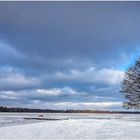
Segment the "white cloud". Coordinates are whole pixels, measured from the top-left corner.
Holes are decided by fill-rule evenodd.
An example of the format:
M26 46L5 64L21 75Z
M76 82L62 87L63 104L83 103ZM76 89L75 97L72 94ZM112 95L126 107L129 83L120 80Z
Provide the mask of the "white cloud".
M32 77L26 77L25 75L21 74L12 74L8 75L4 77L0 77L0 88L3 89L11 89L9 88L14 89L15 89L22 88L20 89L24 88L27 88L36 86L40 84L40 80L36 78Z
M47 106L51 108L56 109L56 108L59 109L88 109L86 110L90 109L94 109L92 110L97 109L111 109L113 107L119 107L117 108L121 107L122 103L123 102L61 102L57 103L48 103Z
M28 104L26 104L26 107L42 108L47 108L45 107L52 109L64 110L67 109L78 109L83 110L81 109L85 110L83 109L88 110L103 110L118 109L116 110L122 109L122 102L50 102L44 103L44 102L42 103L38 100L34 100L34 101Z
M63 88L59 88L45 89L38 89L35 91L41 95L52 96L68 95L75 95L82 94L82 95L87 93L82 92L78 92L74 90L69 87L65 87Z
M69 101L67 99L72 97L86 95L88 95L88 93L80 92L74 90L68 87L64 87L66 88L61 88L43 89L26 90L14 91L0 91L0 99L4 101L3 102L4 105L6 100L8 104L9 105L13 105L13 100L15 101L15 105L23 107L38 108L42 108L61 109L93 109L93 110L97 109L101 109L101 110L106 109L119 108L120 110L122 102L116 102L111 101L113 98L93 96L90 97L92 97L99 100L101 99L105 100L107 99L108 101L97 102L93 101L94 102L83 101L77 102ZM62 95L65 99L66 95L68 97L66 100L61 100L60 98ZM52 99L54 100L49 100Z
M1 96L0 97L1 100L4 96L4 99L23 99L24 102L24 99L29 100L29 101L32 100L33 97L41 101L41 99L46 99L48 97L53 97L68 96L72 96L79 95L81 96L84 95L88 94L84 92L79 92L74 90L69 87L63 87L65 88L60 88L44 89L32 89L26 90L12 91L8 90L10 91L1 90L0 93ZM58 99L59 101L59 98Z
M1 68L0 71L0 89L2 90L6 90L21 89L35 87L39 85L40 85L41 81L39 78L34 77L30 76L30 77L23 74L24 73L18 72L18 71L14 69L9 67L4 67L6 68Z
M111 85L115 85L120 83L123 78L124 72L119 70L112 69L108 69L106 68L99 70L97 70L93 67L91 67L91 68L83 70L72 70L66 73L63 72L59 72L55 73L48 78L53 79L68 81L72 81L86 83L103 83Z

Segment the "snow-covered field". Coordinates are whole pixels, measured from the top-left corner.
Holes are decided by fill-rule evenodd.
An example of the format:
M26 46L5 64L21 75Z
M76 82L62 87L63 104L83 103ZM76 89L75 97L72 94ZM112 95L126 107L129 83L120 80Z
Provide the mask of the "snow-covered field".
M27 117L35 117L39 115L40 114L32 113L0 113L0 139L114 139L132 139L132 140L136 139L140 139L140 115L136 115L108 114L56 114L44 114L45 117L52 118L68 118L68 120L52 121L45 121L25 120L22 118Z

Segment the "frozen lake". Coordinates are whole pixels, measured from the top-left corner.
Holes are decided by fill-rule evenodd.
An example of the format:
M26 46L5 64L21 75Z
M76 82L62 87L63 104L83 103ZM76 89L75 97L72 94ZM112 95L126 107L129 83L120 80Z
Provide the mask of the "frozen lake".
M140 126L140 115L136 114L84 114L80 113L74 114L76 113L44 113L46 114L40 113L0 113L0 139L80 139L133 139L140 139L140 132L139 134ZM41 114L45 115L44 116L44 117L51 118L68 118L68 120L50 121L27 120L24 120L24 117L37 117Z

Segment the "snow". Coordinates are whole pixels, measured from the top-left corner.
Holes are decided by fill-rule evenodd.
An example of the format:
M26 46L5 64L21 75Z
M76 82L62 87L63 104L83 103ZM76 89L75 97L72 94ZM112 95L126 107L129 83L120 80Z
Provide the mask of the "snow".
M111 140L118 139L140 139L140 135L139 131L140 127L140 116L138 115L123 115L93 114L47 114L47 116L58 117L66 117L70 119L68 120L52 121L42 121L34 123L30 122L23 123L25 122L14 124L10 126L1 126L0 129L0 139L53 139L113 139ZM16 118L20 118L21 120L23 116L35 116L35 114L30 115L26 114L15 114ZM0 114L0 118L4 118L4 115Z

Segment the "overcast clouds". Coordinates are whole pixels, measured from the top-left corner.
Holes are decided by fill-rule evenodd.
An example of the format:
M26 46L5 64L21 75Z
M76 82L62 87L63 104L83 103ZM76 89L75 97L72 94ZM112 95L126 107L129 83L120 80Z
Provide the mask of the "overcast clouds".
M139 55L140 41L140 2L0 2L0 105L12 106L31 107L42 108L65 109L121 109L121 102L125 100L119 92L120 88L120 84L123 78L124 71L132 64Z

